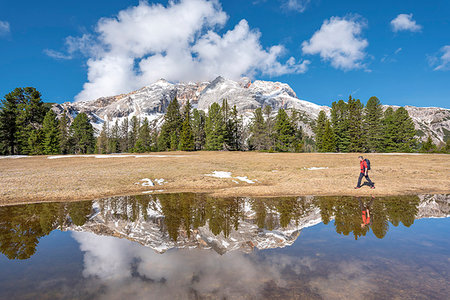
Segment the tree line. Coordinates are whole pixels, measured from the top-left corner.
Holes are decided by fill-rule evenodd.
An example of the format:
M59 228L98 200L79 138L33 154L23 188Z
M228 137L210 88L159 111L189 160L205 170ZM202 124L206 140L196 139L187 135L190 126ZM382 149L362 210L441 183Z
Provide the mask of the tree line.
M318 115L314 129L317 152L429 152L450 152L450 140L438 146L433 143L431 136L428 136L426 142L420 143L416 137L418 132L415 129L414 124L406 109L402 107L396 109L389 107L384 111L380 100L376 97L371 97L365 106L359 99L355 99L350 96L347 102L341 100L332 103L330 114L330 119L323 110Z
M255 109L248 125L238 113L236 106L230 107L226 99L222 100L222 104L214 103L208 108L207 112L193 108L189 101L182 107L175 97L170 103L160 125L158 119L152 120L135 116L112 123L105 121L99 133L95 130L85 113L78 113L70 123L69 112L65 111L59 116L51 109L52 105L42 101L40 92L31 87L15 89L1 100L0 115L0 155L31 155L76 154L97 153L101 154L133 152L139 153L153 151L197 151L201 150L216 151L224 150L233 151L251 150L281 152L404 152L450 152L449 142L443 146L434 145L430 136L424 144L417 141L414 125L406 110L401 107L395 110L390 107L384 111L380 102L376 97L370 98L365 108L361 101L350 97L347 103L342 100L332 103L330 119L323 110L312 125L315 134L314 138L303 133L302 124L307 123L308 119L303 112L293 109L279 109L275 117L270 106Z

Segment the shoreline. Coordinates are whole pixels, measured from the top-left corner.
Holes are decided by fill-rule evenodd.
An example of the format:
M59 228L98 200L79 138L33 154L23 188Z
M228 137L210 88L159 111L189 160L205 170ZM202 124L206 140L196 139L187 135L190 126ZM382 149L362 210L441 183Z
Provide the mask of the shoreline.
M373 190L366 187L354 191L359 171L358 153L275 153L253 152L160 152L140 154L71 156L49 159L49 156L38 156L0 159L0 206L28 203L59 202L91 200L117 196L144 195L164 193L178 193L185 192L206 193L214 197L248 197L259 198L309 196L387 196L421 194L450 194L450 155L442 154L365 154L371 160L372 170L368 174L378 187ZM146 179L150 179L155 186L144 185ZM165 180L162 186L156 183L161 179ZM214 177L213 171L219 172L219 177Z

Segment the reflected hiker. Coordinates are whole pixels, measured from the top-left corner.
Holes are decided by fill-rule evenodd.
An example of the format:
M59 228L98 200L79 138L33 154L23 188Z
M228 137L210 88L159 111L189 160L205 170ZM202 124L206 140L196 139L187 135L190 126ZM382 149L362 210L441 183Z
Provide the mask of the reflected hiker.
M364 205L360 197L358 197L359 202L362 215L362 219L361 228L363 228L367 225L371 225L372 221L370 213L370 208L374 200L374 199L373 195L372 197L368 204L366 205Z
M357 189L361 188L361 181L363 177L365 177L367 181L370 188L374 189L375 187L374 183L371 181L368 175L368 171L371 169L370 166L370 162L368 159L364 159L363 156L359 156L360 164L360 174L358 180L357 186L354 188Z

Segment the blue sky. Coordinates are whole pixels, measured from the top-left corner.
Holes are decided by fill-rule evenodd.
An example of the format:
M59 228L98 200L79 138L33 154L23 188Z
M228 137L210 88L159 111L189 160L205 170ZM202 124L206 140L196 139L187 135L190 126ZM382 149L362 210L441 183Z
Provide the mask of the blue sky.
M19 86L33 86L42 92L45 101L56 102L83 100L130 91L163 77L173 81L212 79L220 74L230 78L248 75L255 79L274 80L288 83L300 98L324 105L339 99L347 99L349 94L366 102L369 97L376 96L385 104L450 107L450 1L383 1L285 0L223 1L191 0L176 1L170 4L166 1L142 3L138 1L108 0L80 1L0 1L0 96Z

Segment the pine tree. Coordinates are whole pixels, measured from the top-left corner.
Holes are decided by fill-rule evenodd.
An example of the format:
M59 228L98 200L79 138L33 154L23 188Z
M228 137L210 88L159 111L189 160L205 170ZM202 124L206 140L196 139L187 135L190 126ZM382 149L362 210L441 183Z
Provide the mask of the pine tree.
M414 124L410 117L408 112L404 107L400 107L395 111L394 118L394 125L397 130L395 138L395 141L397 145L397 151L402 152L410 152L414 151L417 145L417 142L415 138L416 132Z
M63 154L67 154L71 152L71 146L70 142L71 142L70 138L69 129L69 120L67 116L65 109L64 111L58 122L59 136L60 146L59 144L60 152Z
M385 152L393 152L397 151L396 138L396 132L397 130L395 126L395 113L392 107L389 107L385 110L384 115L382 120L383 130L382 151Z
M335 135L332 128L331 124L329 120L326 120L325 125L323 136L323 142L321 152L336 152L336 146Z
M348 110L348 130L349 144L348 151L353 152L361 152L364 150L363 148L365 136L363 130L363 110L364 106L359 99L355 99L350 96L348 102L347 106Z
M138 138L135 147L134 152L142 153L145 152L150 151L152 142L151 137L149 123L147 118L145 118L141 126L140 126Z
M129 150L134 149L137 141L139 132L140 124L140 120L135 116L134 115L131 119L130 126L131 130L129 140Z
M223 150L224 139L224 135L223 131L224 127L224 122L222 113L220 105L215 102L209 107L208 114L205 124L206 142L205 149L212 151Z
M81 154L92 153L94 150L95 146L94 129L89 121L88 116L84 113L79 113L75 118L72 123L70 127L71 136L73 141L74 152L77 154Z
M337 102L333 102L331 110L331 123L334 134L335 132L336 144L336 152L348 152L349 150L350 139L349 138L349 131L348 104L343 101L342 99Z
M265 124L267 139L267 144L264 149L269 149L267 150L273 149L275 143L274 138L274 124L275 126L274 118L271 116L272 112L272 107L269 105L265 105L263 109L263 113L265 120Z
M284 109L279 109L276 119L275 126L275 150L283 152L292 151L293 149L293 144L295 137L295 131L287 114Z
M129 125L128 118L125 118L122 122L120 129L120 152L128 152L129 150Z
M57 154L61 152L60 149L60 134L57 117L56 113L50 109L44 117L42 131L44 136L43 143L43 154L49 155L53 154Z
M103 122L102 129L98 137L97 138L96 151L94 152L101 154L107 154L108 152L108 127L107 122Z
M328 120L325 111L321 110L316 121L316 123L314 127L315 138L317 151L322 152L323 152L324 146L324 135L326 123Z
M381 104L377 97L371 97L368 101L365 108L365 113L364 124L366 139L366 150L369 152L380 152L383 148L382 144L383 136L383 123L382 125L383 112Z
M265 121L263 116L262 109L259 107L253 111L253 117L250 126L250 133L251 135L248 141L250 149L259 150L269 150L270 138L268 134L267 125Z
M206 117L204 111L200 111L194 108L193 112L192 129L194 137L194 146L195 150L201 150L204 148L206 136L205 129L205 123Z
M291 115L290 117L291 123L294 128L295 132L295 138L293 144L293 148L295 152L303 152L304 150L304 138L301 120L302 119L301 114L297 109L291 108L290 111L291 111Z
M181 127L182 119L179 104L176 97L169 103L166 114L164 116L164 123L162 126L160 135L158 139L158 147L160 151L173 150L171 151L177 150L179 143L179 136Z
M110 133L108 137L109 147L109 152L111 153L115 153L119 152L119 126L117 118L116 120L109 133Z
M18 98L12 93L5 95L5 98L1 100L0 117L0 154L13 155L17 153L17 142L16 138L17 130L17 125L16 127L18 112Z
M242 120L243 119L239 118L237 109L236 105L234 105L231 111L230 116L228 122L227 130L229 131L229 136L228 134L229 139L227 144L228 150L235 151L241 150L242 140L241 142L242 136Z
M185 151L193 151L195 147L194 142L194 136L192 131L191 122L191 106L189 101L188 99L184 107L183 115L183 119L181 131L180 136L180 150Z
M427 140L421 145L420 152L425 153L431 153L436 152L437 148L437 147L433 142L431 135L428 135Z

